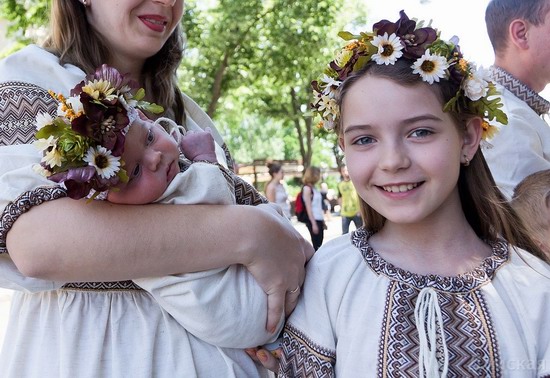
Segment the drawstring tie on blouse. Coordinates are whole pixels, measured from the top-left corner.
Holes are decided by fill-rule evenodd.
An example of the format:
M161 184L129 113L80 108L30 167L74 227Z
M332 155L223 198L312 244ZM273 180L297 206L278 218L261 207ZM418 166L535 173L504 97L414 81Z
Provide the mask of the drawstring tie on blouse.
M419 336L419 378L444 378L447 376L449 359L445 338L443 324L443 320L437 297L437 292L432 288L427 287L421 290L418 296L414 312L416 326ZM440 365L436 355L438 333L439 331L443 352L443 368L440 375Z

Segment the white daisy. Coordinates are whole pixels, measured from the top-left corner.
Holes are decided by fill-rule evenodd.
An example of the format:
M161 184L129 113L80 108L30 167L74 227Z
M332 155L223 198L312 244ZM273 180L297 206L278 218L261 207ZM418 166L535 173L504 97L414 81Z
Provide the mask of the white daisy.
M342 82L333 78L328 76L329 75L324 74L320 81L324 86L322 93L330 97L334 97L335 95L335 89L339 87L340 86Z
M60 102L57 107L57 116L62 117L66 117L66 108L65 104L64 104Z
M120 157L116 157L111 154L111 151L102 146L97 146L97 148L90 147L84 159L88 164L96 168L97 173L103 178L108 179L115 175L119 171L120 167Z
M331 77L326 74L324 74L322 78L319 80L323 83L327 85L325 86L332 86L339 87L341 83L342 82Z
M378 48L378 52L372 55L372 59L379 65L383 64L387 65L395 63L397 59L401 57L403 54L402 50L403 46L399 37L393 32L390 36L386 33L382 36L376 35L371 42L371 44Z
M80 100L80 96L72 96L67 99L66 102L73 110L75 114L79 113L81 110L83 113L83 106Z
M322 114L322 117L326 119L330 117L334 118L336 112L338 107L335 99L325 95L322 95L319 102L318 103L318 112Z
M62 164L62 160L63 158L60 152L58 151L56 146L54 146L45 154L41 160L41 162L43 162L50 167L61 166Z
M463 87L465 94L470 100L475 101L486 96L489 90L488 83L489 78L486 70L480 67L471 74L463 83Z
M44 151L50 148L51 147L55 147L57 142L57 139L52 135L50 135L47 139L41 138L43 139L38 139L32 143L39 151Z
M53 118L50 114L46 113L39 113L36 117L35 126L36 124L36 129L39 130L44 127L51 124L53 122Z
M433 84L435 80L435 82L439 82L440 79L446 77L446 70L449 68L448 63L445 57L438 55L431 55L430 51L426 49L426 53L419 58L415 61L411 68L413 68L413 73L419 74L426 83Z

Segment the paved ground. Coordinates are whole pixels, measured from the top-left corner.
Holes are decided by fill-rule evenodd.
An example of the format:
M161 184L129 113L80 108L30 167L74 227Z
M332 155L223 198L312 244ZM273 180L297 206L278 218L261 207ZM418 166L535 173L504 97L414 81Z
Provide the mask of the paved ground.
M0 289L0 345L1 347L5 331L10 304L11 294L11 290ZM325 242L341 234L341 218L333 214L327 222L327 229L325 232ZM293 220L293 224L302 235L308 240L310 240L308 231L304 224ZM353 223L349 229L353 229Z

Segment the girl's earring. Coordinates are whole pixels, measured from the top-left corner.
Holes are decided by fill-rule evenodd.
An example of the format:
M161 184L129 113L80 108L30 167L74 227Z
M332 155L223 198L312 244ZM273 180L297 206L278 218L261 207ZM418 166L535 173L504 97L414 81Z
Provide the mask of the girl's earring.
M463 155L464 159L464 161L463 165L465 166L469 166L470 162L469 158L465 155Z
M81 3L86 7L88 4L87 0L81 0Z

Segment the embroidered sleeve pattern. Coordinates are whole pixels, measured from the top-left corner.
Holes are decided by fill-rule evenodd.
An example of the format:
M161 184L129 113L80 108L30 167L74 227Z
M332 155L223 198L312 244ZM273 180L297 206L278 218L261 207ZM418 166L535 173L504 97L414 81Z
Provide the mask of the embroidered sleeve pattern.
M17 219L23 214L30 210L34 206L42 204L42 203L60 198L66 197L66 189L56 186L52 187L39 187L33 190L25 192L16 199L8 204L5 208L0 219L0 253L7 253L6 242L7 234Z
M35 118L38 113L48 113L52 115L56 113L57 105L55 101L46 90L33 84L21 82L5 82L0 84L0 145L26 144L34 141L35 125Z
M283 352L281 359L280 366L279 378L309 377L316 378L327 378L335 376L334 368L336 361L336 355L335 351L327 349L316 344L298 329L287 323L284 334L282 346Z
M234 191L237 205L243 205L256 206L260 204L264 204L268 203L267 198L260 193L256 188L247 182L239 176L238 176L231 171L220 165L219 166L220 169L228 181L228 182L233 183Z

